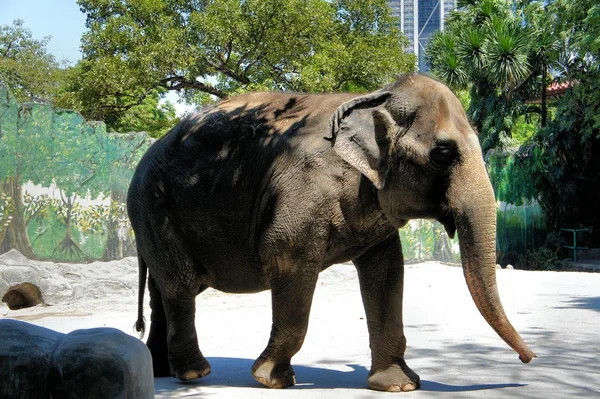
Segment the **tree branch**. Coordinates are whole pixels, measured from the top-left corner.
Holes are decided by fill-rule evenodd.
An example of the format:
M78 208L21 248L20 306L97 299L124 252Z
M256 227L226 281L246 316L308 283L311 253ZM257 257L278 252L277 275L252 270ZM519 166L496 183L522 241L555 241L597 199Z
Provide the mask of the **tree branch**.
M33 208L32 211L33 211L27 218L24 225L28 226L32 219L47 205L46 201L42 196L37 204L37 208Z
M121 111L119 112L124 112L135 106L142 104L145 99L156 87L153 87L147 90L134 101L126 105L101 105L100 108L105 109L113 109ZM115 93L115 97L126 97L135 98L135 96L125 93Z
M227 97L226 93L210 85L194 80L189 80L183 77L179 76L175 76L164 79L160 81L160 85L170 90L195 89L215 96L222 99Z
M225 61L220 53L215 53L216 58L220 61L220 66L211 61L207 59L208 64L220 72L234 80L240 83L245 84L249 84L250 80L245 76L235 72L231 70L225 65Z
M527 81L533 77L534 77L537 72L537 68L532 69L530 72L523 80L514 87L512 91L513 93L519 90Z
M15 40L14 41L14 37L13 37L2 55L2 58L6 58L9 52L10 51Z

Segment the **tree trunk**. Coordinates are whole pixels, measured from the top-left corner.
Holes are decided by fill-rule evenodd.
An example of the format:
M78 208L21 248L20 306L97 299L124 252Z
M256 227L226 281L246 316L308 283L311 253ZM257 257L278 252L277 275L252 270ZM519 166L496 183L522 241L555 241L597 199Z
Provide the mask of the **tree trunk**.
M546 126L547 122L547 104L546 81L546 73L547 67L545 63L544 63L542 67L542 79L543 85L541 99L541 126L542 128Z
M2 191L13 200L14 206L12 211L8 216L13 216L7 226L3 226L4 233L0 245L0 254L4 253L12 249L16 249L25 256L30 259L35 259L35 255L31 246L27 232L22 196L21 176L17 175L6 179L2 182Z
M67 208L63 219L66 227L66 233L64 238L58 246L53 250L52 258L57 251L61 259L64 258L77 259L85 256L85 255L77 243L73 240L72 229L72 212L75 201L75 195L72 197L68 197L66 201L61 193L61 196L63 203Z
M111 194L107 228L107 236L106 245L101 259L105 261L123 259L126 255L124 249L127 245L124 245L127 238L125 237L119 237L118 231L119 229L119 224L118 220L121 215L114 213L115 209L113 206L114 203L120 204L125 202L126 194L120 190L111 190Z
M433 255L433 259L438 261L445 262L452 262L453 259L450 240L446 232L441 230L438 236L439 238L435 240L434 245Z

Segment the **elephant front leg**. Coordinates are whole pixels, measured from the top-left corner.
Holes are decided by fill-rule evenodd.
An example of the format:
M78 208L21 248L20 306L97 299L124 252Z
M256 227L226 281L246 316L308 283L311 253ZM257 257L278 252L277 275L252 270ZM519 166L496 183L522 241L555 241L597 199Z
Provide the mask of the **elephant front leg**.
M254 378L265 386L272 388L283 388L296 385L295 373L291 365L291 358L300 350L306 334L312 299L318 275L318 270L307 274L296 274L271 280L273 321L271 335L267 347L256 361L252 367L252 373Z
M411 391L417 389L420 385L420 377L406 365L404 358L406 347L406 340L403 329L402 311L404 266L399 235L395 233L387 239L353 261L358 271L362 297L367 319L372 357L371 370L368 379L368 385L370 389L385 391Z

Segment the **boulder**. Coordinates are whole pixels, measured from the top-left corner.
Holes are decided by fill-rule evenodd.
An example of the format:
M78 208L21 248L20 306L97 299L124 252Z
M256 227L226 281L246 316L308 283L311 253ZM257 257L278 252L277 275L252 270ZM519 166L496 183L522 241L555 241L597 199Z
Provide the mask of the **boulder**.
M0 264L10 266L33 266L33 262L22 254L16 249L10 249L10 250L0 255Z
M51 394L48 389L47 384L48 376L52 362L52 353L64 335L49 329L10 319L0 319L0 326L0 367L0 398L50 398Z
M105 398L154 398L154 384L151 354L143 342L116 329L110 328L100 328L77 330L68 334L64 334L28 323L9 319L0 319L0 397L47 398L80 398L84 397Z

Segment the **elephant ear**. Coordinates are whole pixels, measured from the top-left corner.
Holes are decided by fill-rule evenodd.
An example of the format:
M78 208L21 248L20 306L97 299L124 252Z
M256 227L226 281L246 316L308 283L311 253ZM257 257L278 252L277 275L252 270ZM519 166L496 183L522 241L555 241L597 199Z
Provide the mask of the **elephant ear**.
M383 188L387 169L387 156L390 140L389 134L395 125L391 116L385 109L377 108L387 100L392 93L385 91L380 91L356 98L340 105L331 118L331 124L333 140L333 148L339 156L362 173L379 189Z

